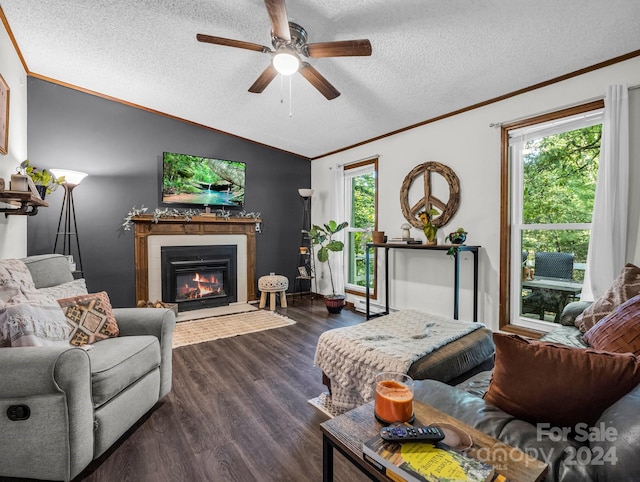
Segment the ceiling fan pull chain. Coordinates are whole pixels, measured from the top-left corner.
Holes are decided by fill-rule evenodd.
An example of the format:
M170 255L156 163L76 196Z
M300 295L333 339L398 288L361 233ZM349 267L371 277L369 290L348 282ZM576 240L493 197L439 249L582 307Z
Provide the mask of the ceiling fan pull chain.
M280 79L280 93L281 101L280 99L281 104L284 104L284 94L283 75L279 75Z
M292 115L292 76L289 76L289 116L291 119Z

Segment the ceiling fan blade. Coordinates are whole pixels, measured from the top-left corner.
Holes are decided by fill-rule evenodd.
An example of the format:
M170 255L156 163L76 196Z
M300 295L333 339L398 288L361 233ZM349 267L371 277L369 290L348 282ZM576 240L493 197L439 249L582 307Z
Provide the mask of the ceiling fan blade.
M370 41L366 39L360 39L354 40L315 43L306 45L308 56L312 58L351 56L370 56L372 52L372 49Z
M248 90L253 93L262 93L264 90L277 75L278 73L271 63L267 68L262 72L258 78L254 83Z
M291 40L288 17L286 10L285 0L265 0L265 4L271 21L273 34L274 36L287 42Z
M321 75L316 69L306 62L303 62L299 70L300 74L308 81L323 95L329 100L331 100L339 96L340 92Z
M208 43L227 46L251 50L266 53L271 52L271 49L265 46L248 42L201 34L197 34L196 37L198 41Z

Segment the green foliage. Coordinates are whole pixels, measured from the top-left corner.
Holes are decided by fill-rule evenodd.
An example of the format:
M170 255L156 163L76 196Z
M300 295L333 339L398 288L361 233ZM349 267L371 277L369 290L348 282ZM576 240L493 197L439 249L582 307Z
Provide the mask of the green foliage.
M432 242L436 237L438 228L433 222L434 217L440 214L436 209L432 208L427 211L423 211L418 214L418 218L419 217L423 223L423 231L428 241Z
M174 153L166 153L164 160L163 177L163 193L168 194L197 193L203 190L203 186L207 184L214 186L223 184L228 185L236 196L244 194L245 182L243 164L238 162L223 161L219 160Z
M352 179L352 213L351 226L354 228L364 228L374 226L375 222L375 178L374 173L365 173Z
M318 261L322 263L326 262L329 269L332 291L332 295L336 295L333 274L330 262L330 252L341 252L344 247L343 242L333 239L334 235L348 226L348 222L337 223L336 221L332 220L322 226L317 225L313 225L308 234L312 242L313 246L319 246L317 253Z
M463 244L466 239L467 233L464 228L460 227L455 231L450 233L445 237L445 241L449 241L453 245ZM452 255L457 254L458 250L458 246L452 246L447 250L447 254L451 256Z
M523 223L528 224L591 223L596 181L598 171L602 125L596 125L527 142L525 146L524 171ZM577 262L585 262L587 253L589 240L589 231L579 230L532 230L523 231L522 240L523 249L531 252L544 251L573 252Z
M366 243L371 241L371 231L375 225L375 174L372 172L368 172L352 178L351 204L352 208L350 225L354 228L359 228L365 231L356 231L351 233L350 246L352 261L349 272L349 282L358 285L364 286L365 272L365 247ZM373 276L370 276L371 281L373 284ZM376 271L371 267L372 273Z
M26 175L28 175L33 181L35 185L39 185L46 186L46 193L48 194L57 189L57 187L65 182L65 177L63 176L57 178L49 171L45 169L43 170L39 170L35 167L31 165L28 159L21 163L21 167Z

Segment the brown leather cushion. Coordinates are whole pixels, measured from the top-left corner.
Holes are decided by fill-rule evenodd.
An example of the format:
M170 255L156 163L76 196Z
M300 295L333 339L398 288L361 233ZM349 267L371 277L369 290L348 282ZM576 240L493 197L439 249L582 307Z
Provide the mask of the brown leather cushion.
M584 334L587 331L603 318L611 313L621 304L640 293L640 268L628 262L606 293L596 300L575 319L575 326L579 328Z
M73 345L80 346L93 343L98 341L117 336L119 333L119 329L111 307L110 300L106 292L83 295L57 300L67 318L67 322L72 328L70 343Z
M591 425L597 421L603 411L640 383L640 361L634 355L609 353L588 349L583 349L524 339L518 336L493 333L496 347L496 359L492 379L484 398L487 402L520 419L533 423L548 423L558 427L572 427L581 422Z
M636 355L640 355L640 295L632 298L617 308L614 312L600 320L599 322L586 332L583 338L593 348L606 351L620 353L632 353Z

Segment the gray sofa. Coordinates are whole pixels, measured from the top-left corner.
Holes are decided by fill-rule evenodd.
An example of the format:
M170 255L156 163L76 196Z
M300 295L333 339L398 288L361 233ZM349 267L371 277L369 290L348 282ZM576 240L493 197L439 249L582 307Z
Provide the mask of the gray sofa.
M119 329L119 336L97 342L89 351L72 346L0 348L0 436L3 442L0 451L0 477L18 477L53 480L69 480L75 477L94 459L100 456L161 399L170 392L172 373L172 339L176 315L170 310L158 309L119 308L113 310ZM59 255L44 255L24 258L37 288L54 286L74 280L66 258ZM24 420L26 410L28 406L29 417Z
M482 397L488 387L491 376L490 370L477 375L456 386L450 386L434 380L416 381L415 398L435 407L480 430L549 464L549 469L544 480L548 482L599 481L640 481L640 418L640 385L632 390L607 409L593 427L605 428L611 436L596 435L593 441L585 440L584 433L571 435L567 438L549 436L543 427L540 432L536 425L520 420L485 401ZM589 305L576 303L568 306L563 313L563 321L567 326L561 326L543 338L543 340L579 347L585 347L580 331L572 325L574 317Z

